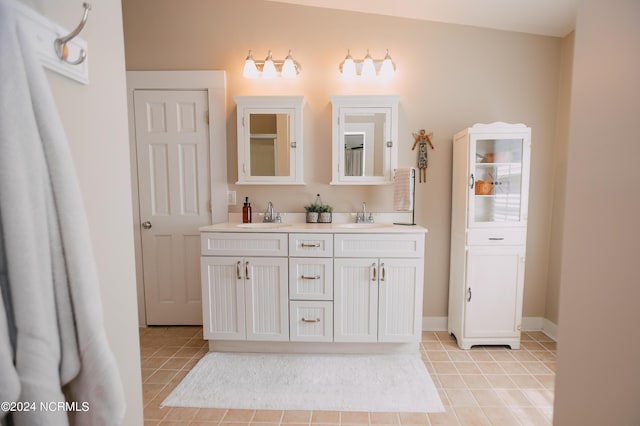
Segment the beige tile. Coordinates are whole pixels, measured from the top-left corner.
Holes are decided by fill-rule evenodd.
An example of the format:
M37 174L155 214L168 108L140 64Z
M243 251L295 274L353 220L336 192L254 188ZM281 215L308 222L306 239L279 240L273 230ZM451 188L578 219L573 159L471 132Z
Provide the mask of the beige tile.
M436 335L439 340L445 342L455 342L455 337L447 332L445 331L438 331L434 333L436 334Z
M468 375L462 375L463 380L469 389L487 389L491 387L491 386L487 379L483 375L477 374L472 374Z
M469 354L472 359L477 362L493 362L494 360L490 354L487 351L483 350L472 350L468 352L470 353Z
M178 421L189 421L193 419L197 413L199 409L197 408L172 407L163 420Z
M522 425L541 426L551 425L550 420L545 417L536 407L516 407L512 409L513 413L518 419Z
M443 389L466 389L467 385L461 376L457 374L439 374L438 378Z
M336 411L312 411L311 424L340 424L340 412Z
M153 355L153 356L158 357L171 357L175 355L181 348L180 346L176 347L170 346L168 347L162 347L156 351Z
M421 340L422 342L429 341L437 341L439 340L435 332L423 331Z
M522 389L529 388L537 389L538 388L542 388L542 385L537 381L533 375L525 374L523 375L509 375L510 379L517 385L517 387Z
M180 358L169 358L162 367L164 369L176 369L178 370L183 368L189 360L190 359Z
M460 374L481 374L481 371L478 366L475 362L455 362L454 364L457 370Z
M476 363L481 372L485 374L504 374L505 372L503 368L496 362L494 361L490 361L492 362L478 362Z
M154 383L159 384L166 383L170 382L173 377L180 371L178 370L168 370L160 369L155 371L152 375L147 378L146 383Z
M483 411L481 407L455 407L454 410L461 424L467 426L490 426L491 424L489 420Z
M439 374L457 374L457 371L453 362L447 361L439 361L435 362L435 360L432 364L435 372Z
M363 412L341 412L341 425L369 425L369 413Z
M402 425L423 425L427 424L428 420L426 413L399 413L400 423Z
M300 423L304 423L308 424L311 420L312 412L310 411L296 410L290 411L284 411L282 419L282 423L285 424Z
M518 361L524 362L527 361L537 361L537 360L529 351L525 350L517 350L519 351L514 351L512 354L514 358Z
M545 389L553 391L555 386L555 375L534 375L534 376L538 382L540 382Z
M250 422L255 414L255 410L237 409L229 409L226 413L222 420L223 423L238 422Z
M512 351L493 351L495 352L490 352L490 354L495 361L502 362L511 362L516 360L511 352Z
M482 409L484 413L489 420L492 426L509 426L518 425L519 423L517 419L510 409L502 407L483 407Z
M452 407L458 407L479 406L471 391L467 389L446 389L445 391L448 397Z
M545 389L523 389L522 391L525 396L531 403L533 405L537 407L553 407L553 393Z
M170 408L161 408L158 406L149 406L143 408L144 419L153 420L162 420L167 414L170 410Z
M452 361L457 362L469 362L473 361L471 357L468 352L468 351L459 350L457 351L447 351L449 357Z
M471 392L474 397L478 403L479 406L484 407L504 407L506 406L504 402L493 389L472 389Z
M211 408L200 408L194 417L193 421L212 422L218 422L223 419L226 413L227 409Z
M400 425L400 418L398 414L399 413L370 412L369 414L370 418L370 424L373 425Z
M424 350L429 351L444 351L445 349L442 343L438 341L427 341L421 343L421 346Z
M522 363L515 361L513 362L500 362L500 365L504 370L507 374L527 374L529 373Z
M488 374L484 377L490 382L492 389L508 389L517 388L517 385L511 380L509 375L492 375Z
M498 395L505 403L509 407L516 407L531 406L531 403L520 389L499 389L495 391Z
M170 358L166 357L157 357L153 356L153 357L146 358L141 364L141 368L157 369L161 367Z
M448 412L436 413L429 413L428 416L429 424L433 426L456 426L460 425L460 424L454 412L452 411L446 411Z
M427 356L430 361L435 362L450 362L451 360L449 357L447 352L443 350L439 350L435 351L427 351Z
M281 410L256 410L254 417L253 416L252 422L258 422L263 423L270 422L279 424L282 418L284 412Z
M522 362L523 366L532 374L548 374L552 373L546 366L543 362Z

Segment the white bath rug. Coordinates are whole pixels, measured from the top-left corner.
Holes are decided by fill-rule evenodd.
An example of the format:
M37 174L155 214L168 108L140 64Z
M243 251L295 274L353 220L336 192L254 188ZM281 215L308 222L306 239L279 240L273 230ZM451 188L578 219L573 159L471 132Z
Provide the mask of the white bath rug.
M253 409L386 412L443 412L444 408L433 383L419 355L329 355L283 354L210 353L205 355L161 405L185 407Z

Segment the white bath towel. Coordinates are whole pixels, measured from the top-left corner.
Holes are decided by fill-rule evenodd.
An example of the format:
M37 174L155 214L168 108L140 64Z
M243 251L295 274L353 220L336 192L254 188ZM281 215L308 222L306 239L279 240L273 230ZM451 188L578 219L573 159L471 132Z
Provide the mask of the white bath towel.
M398 169L394 177L394 201L393 206L395 211L409 211L413 210L414 199L415 172L415 168L411 167L407 167Z
M19 400L38 403L77 402L78 411L40 410L12 413L15 425L67 425L70 417L75 425L120 425L125 409L124 394L117 365L108 345L103 325L98 282L84 210L70 152L44 72L28 39L16 23L11 0L0 0L0 155L0 221L6 261L6 277L10 293L16 344L8 350L15 354L14 371L19 379ZM8 343L0 329L0 345ZM0 368L11 368L2 363Z

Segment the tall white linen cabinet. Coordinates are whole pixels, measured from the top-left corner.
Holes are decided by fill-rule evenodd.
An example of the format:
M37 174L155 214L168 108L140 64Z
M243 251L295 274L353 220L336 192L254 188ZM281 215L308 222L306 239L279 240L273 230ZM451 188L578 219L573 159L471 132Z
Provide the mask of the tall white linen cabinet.
M506 345L519 350L520 345L527 223L531 140L531 129L525 125L497 122L490 124L477 124L454 135L453 148L451 250L448 325L448 332L456 337L459 348L469 349L474 345Z

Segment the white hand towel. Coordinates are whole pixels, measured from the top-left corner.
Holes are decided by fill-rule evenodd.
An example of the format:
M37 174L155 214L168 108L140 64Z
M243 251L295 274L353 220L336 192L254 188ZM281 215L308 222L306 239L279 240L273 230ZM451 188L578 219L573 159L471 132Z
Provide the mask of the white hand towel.
M394 176L394 210L399 211L410 211L414 209L413 202L414 204L413 195L413 187L415 183L414 176L415 170L413 167L399 168Z

